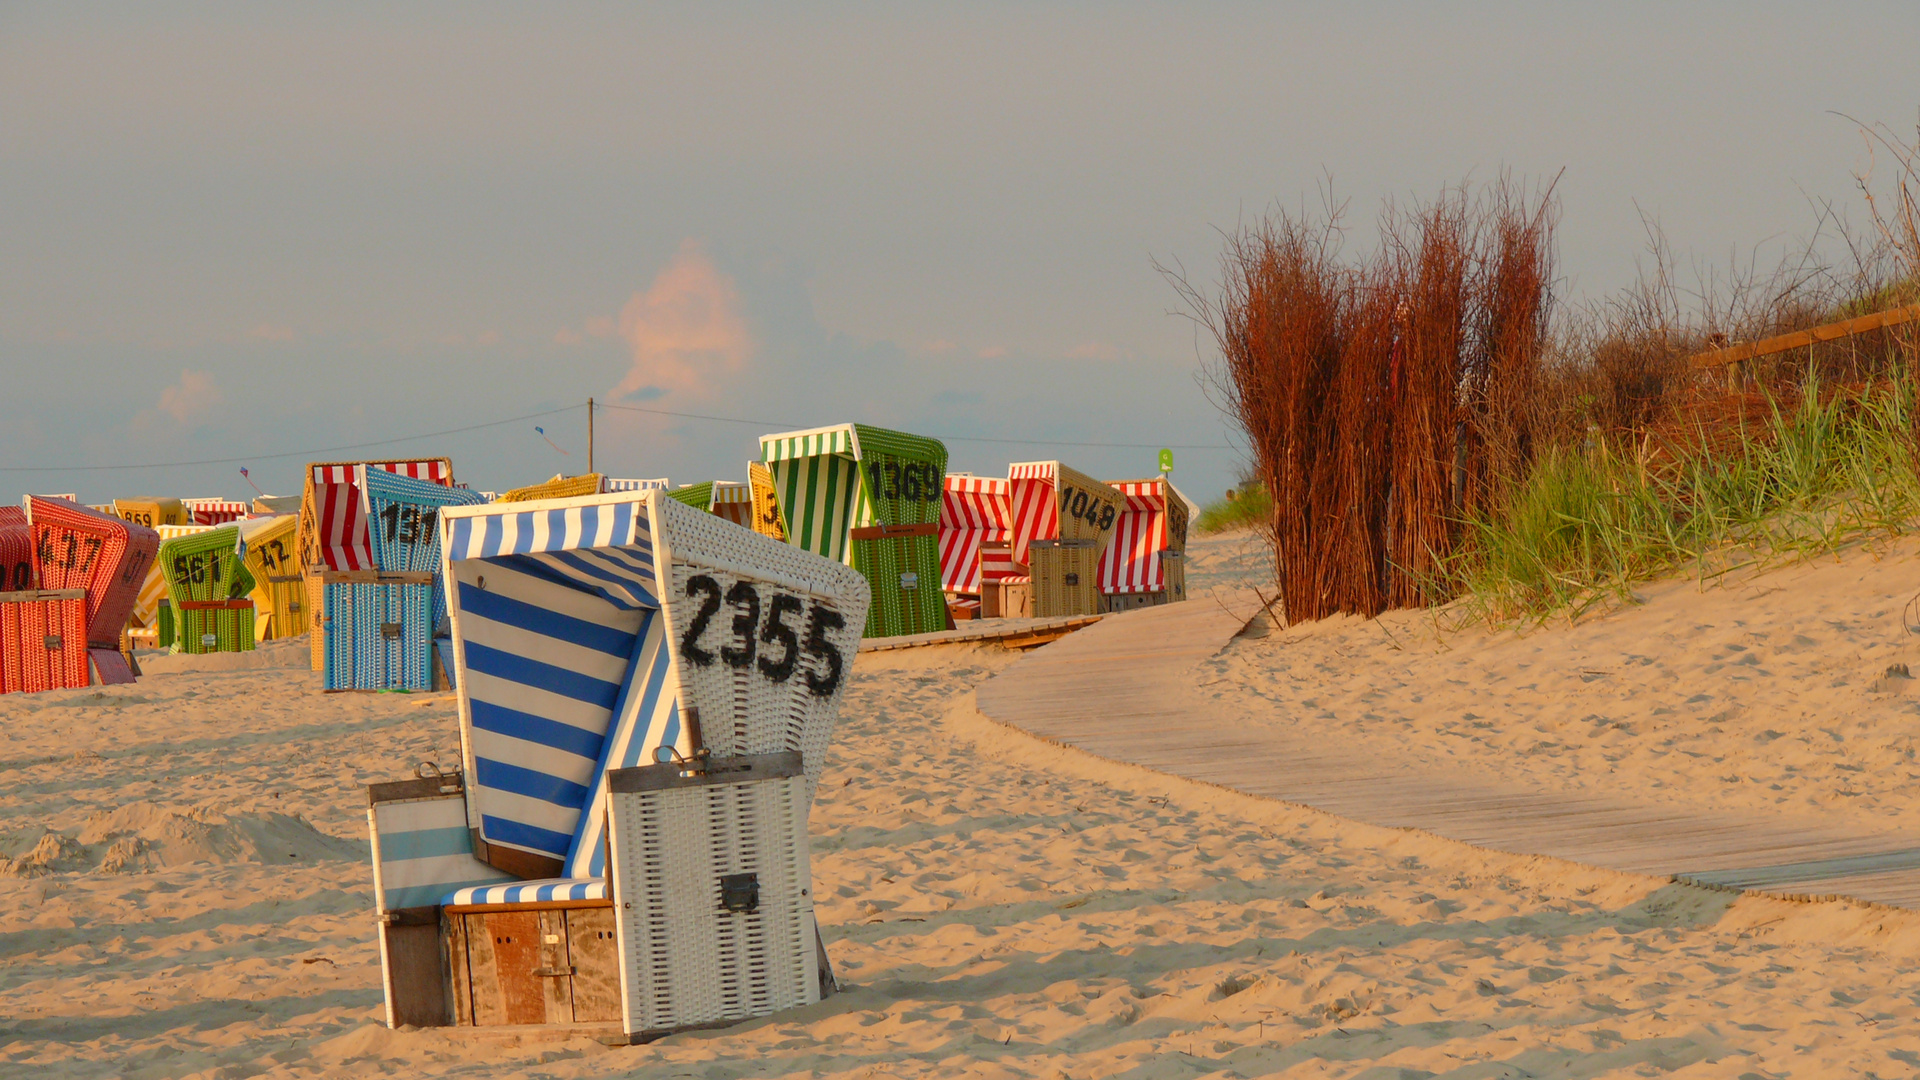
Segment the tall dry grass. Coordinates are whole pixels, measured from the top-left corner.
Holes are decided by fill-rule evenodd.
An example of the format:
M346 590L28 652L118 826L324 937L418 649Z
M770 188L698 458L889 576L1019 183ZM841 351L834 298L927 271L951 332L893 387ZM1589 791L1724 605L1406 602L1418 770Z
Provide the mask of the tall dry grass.
M1552 233L1556 219L1550 190L1530 198L1506 180L1476 195L1462 185L1423 205L1384 214L1381 250L1351 262L1339 256L1341 208L1330 206L1320 215L1277 213L1226 237L1218 294L1203 292L1178 272L1167 275L1223 356L1214 387L1251 440L1256 475L1273 499L1269 527L1287 617L1298 620L1434 603L1449 595L1447 567L1455 558L1464 507L1489 505L1522 476L1538 449L1538 393L1552 293Z

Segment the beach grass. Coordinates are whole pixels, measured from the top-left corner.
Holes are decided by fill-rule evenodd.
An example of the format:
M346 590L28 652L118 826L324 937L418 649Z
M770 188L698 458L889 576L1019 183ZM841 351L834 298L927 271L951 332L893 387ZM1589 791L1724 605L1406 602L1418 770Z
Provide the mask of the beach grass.
M1707 579L1834 551L1859 539L1905 533L1920 513L1920 489L1910 455L1911 392L1898 380L1856 391L1823 387L1810 371L1795 403L1764 395L1758 416L1740 419L1731 439L1696 428L1692 438L1646 436L1636 444L1595 438L1585 447L1556 447L1541 455L1498 512L1465 519L1466 542L1448 566L1456 612L1490 623L1537 622L1559 616L1576 617L1602 604L1631 601L1634 584L1685 570Z
M1208 535L1233 530L1265 527L1272 519L1272 499L1264 486L1255 481L1241 484L1232 498L1223 498L1210 503L1201 510L1194 523L1194 527L1199 533Z

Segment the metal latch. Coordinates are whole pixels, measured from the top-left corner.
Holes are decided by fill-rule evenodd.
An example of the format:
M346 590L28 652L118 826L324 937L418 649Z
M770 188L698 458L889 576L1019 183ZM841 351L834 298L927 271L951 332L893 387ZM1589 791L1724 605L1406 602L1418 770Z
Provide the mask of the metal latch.
M44 640L45 648L51 652L55 652L60 651L63 647L63 638L58 635L47 635Z
M917 572L911 571L901 572L900 579L900 587L904 590L915 590L918 586L918 576Z
M739 874L723 875L720 879L722 908L730 912L750 914L756 911L759 903L760 890L756 872Z
M1077 586L1080 582L1080 575L1076 572L1069 572L1064 575L1064 581L1067 586Z
M203 646L210 647L217 645L218 639L216 634L209 633L201 635L200 642Z
M572 966L561 968L537 968L532 971L532 976L544 978L570 977L576 974L576 967Z
M398 622L386 622L381 624L381 632L383 636L388 639L398 639L402 633L402 623Z

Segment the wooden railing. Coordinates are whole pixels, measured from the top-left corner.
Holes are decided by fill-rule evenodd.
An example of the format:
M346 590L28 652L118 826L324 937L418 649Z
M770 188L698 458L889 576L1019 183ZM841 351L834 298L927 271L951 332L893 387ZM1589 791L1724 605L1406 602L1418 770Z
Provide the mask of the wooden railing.
M1712 368L1805 347L1816 343L1836 340L1873 330L1920 320L1920 304L1913 304L1804 330L1700 353L1691 357L1691 365L1697 368Z

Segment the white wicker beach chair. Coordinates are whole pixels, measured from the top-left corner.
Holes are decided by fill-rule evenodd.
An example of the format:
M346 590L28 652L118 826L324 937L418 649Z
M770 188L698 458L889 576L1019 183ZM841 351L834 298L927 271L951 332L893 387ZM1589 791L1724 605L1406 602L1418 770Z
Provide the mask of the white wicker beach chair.
M463 847L443 831L438 845L409 844L441 853L441 891L427 910L400 906L382 889L386 957L418 953L419 925L434 924L440 995L388 964L389 1019L414 1023L618 1023L620 1040L639 1040L691 1026L730 1021L818 999L830 984L812 915L804 825L869 601L865 578L846 566L740 528L653 491L446 509L442 527L463 744L463 775L440 781L460 803ZM378 788L372 816L377 861L395 848L383 839Z

